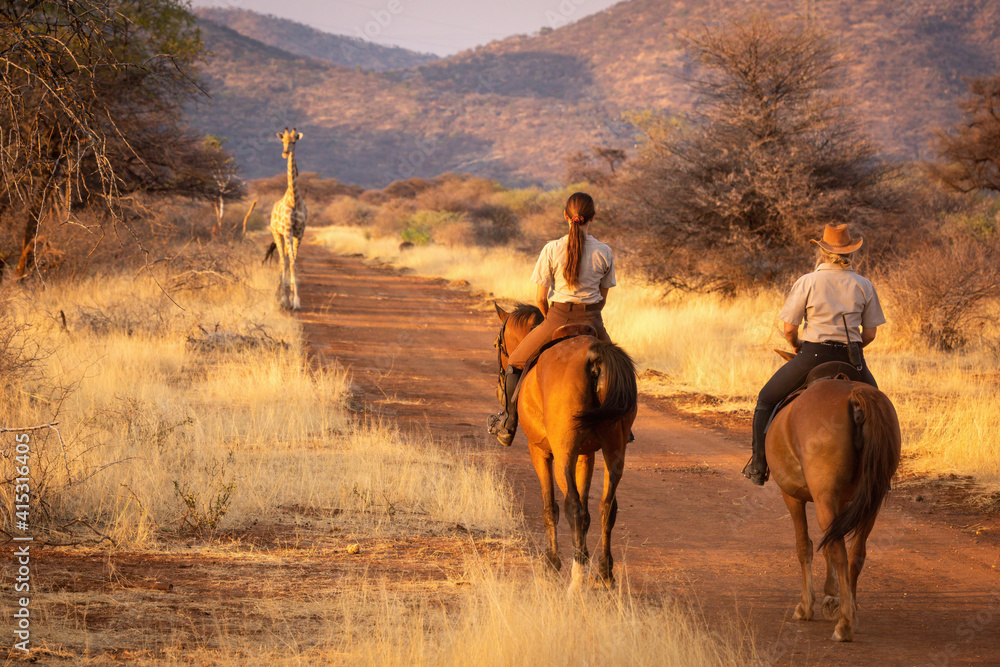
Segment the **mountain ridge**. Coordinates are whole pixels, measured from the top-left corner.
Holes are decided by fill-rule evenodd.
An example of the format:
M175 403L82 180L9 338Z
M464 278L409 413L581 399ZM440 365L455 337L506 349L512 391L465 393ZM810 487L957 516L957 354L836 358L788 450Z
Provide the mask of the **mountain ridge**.
M240 8L201 7L193 10L196 16L227 28L259 42L295 55L322 60L347 67L359 67L363 69L376 71L411 68L436 60L439 56L412 51L401 47L384 46L353 36L328 33L288 19Z
M680 39L684 32L741 14L763 12L784 20L795 20L800 3L790 0L725 2L630 0L556 29L502 40L410 68L362 72L310 59L289 60L271 52L252 53L251 42L236 43L231 33L206 28L205 44L225 57L210 61L205 71L218 97L194 122L197 128L226 136L249 177L271 175L282 168L269 154L273 125L296 125L308 135L300 148L310 170L369 187L379 187L399 178L434 176L445 171L465 171L513 185L554 184L563 176L565 155L600 143L632 148L636 130L621 120L623 112L648 110L683 115L691 109L695 97L685 81L693 71ZM992 26L1000 25L1000 8L989 0L923 0L904 12L892 0L859 0L853 3L823 4L816 9L816 20L850 55L845 93L856 101L857 113L888 156L904 159L926 157L933 128L951 125L959 116L956 103L967 91L963 77L993 74L1000 70L1000 40Z

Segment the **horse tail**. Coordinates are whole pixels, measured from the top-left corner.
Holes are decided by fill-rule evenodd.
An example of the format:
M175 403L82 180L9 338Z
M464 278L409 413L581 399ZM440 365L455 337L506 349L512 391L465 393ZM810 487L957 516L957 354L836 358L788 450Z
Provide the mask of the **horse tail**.
M273 239L267 251L263 260L262 261L262 265L270 260L271 260L274 254L277 249L277 244Z
M883 393L868 385L857 383L849 396L849 404L854 424L853 445L859 452L858 484L855 492L846 508L838 514L826 532L817 550L830 543L854 533L876 517L890 489L890 483L900 461L901 437L898 419L892 403Z
M588 352L587 361L587 369L594 395L598 398L598 406L582 411L576 418L577 426L582 429L593 429L606 423L620 420L637 410L637 385L635 364L629 355L613 343L598 341L593 344Z

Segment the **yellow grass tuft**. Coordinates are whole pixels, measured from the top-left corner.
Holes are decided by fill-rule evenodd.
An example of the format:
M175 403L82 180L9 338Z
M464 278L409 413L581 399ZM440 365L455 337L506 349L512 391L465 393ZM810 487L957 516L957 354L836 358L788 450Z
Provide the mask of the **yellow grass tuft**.
M475 664L483 666L521 664L567 665L591 664L612 665L740 665L753 663L756 657L748 640L735 627L709 628L690 612L668 598L642 599L620 589L613 592L588 592L568 598L564 582L538 576L526 580L498 574L495 568L474 568L469 577L470 590L457 609L437 612L423 608L414 614L386 599L387 614L379 615L367 637L344 645L341 653L348 662L369 665L445 665Z

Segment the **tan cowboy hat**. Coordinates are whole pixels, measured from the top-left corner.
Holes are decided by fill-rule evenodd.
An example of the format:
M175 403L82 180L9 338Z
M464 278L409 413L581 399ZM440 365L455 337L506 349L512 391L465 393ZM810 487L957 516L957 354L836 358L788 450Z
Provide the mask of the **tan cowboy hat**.
M857 250L863 245L863 238L860 236L852 240L846 224L827 224L825 228L822 240L811 240L810 242L818 245L825 251L837 254L847 254Z

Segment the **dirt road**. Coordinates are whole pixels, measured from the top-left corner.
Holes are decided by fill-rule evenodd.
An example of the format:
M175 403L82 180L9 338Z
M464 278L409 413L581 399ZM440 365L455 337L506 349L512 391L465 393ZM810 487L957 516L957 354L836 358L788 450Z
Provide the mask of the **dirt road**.
M614 536L618 577L626 573L635 588L667 591L699 605L708 619L739 618L752 629L760 646L775 664L924 665L1000 664L1000 522L994 517L975 514L937 497L935 490L893 492L869 543L868 560L858 588L860 628L852 644L831 643L832 622L798 622L790 619L799 594L799 575L791 524L776 486L754 487L738 474L747 457L748 426L732 431L677 414L670 406L647 399L642 401L619 495L620 511ZM498 322L488 303L442 281L405 276L390 268L368 266L359 258L336 256L309 244L301 254L302 320L310 349L321 359L350 367L357 393L370 410L446 442L462 441L504 464L537 543L541 543L540 495L522 433L511 448L503 448L484 433L485 414L495 410L496 355L492 347ZM817 554L813 571L821 586L822 558ZM560 526L564 557L569 554L564 521ZM814 540L819 534L811 513Z

